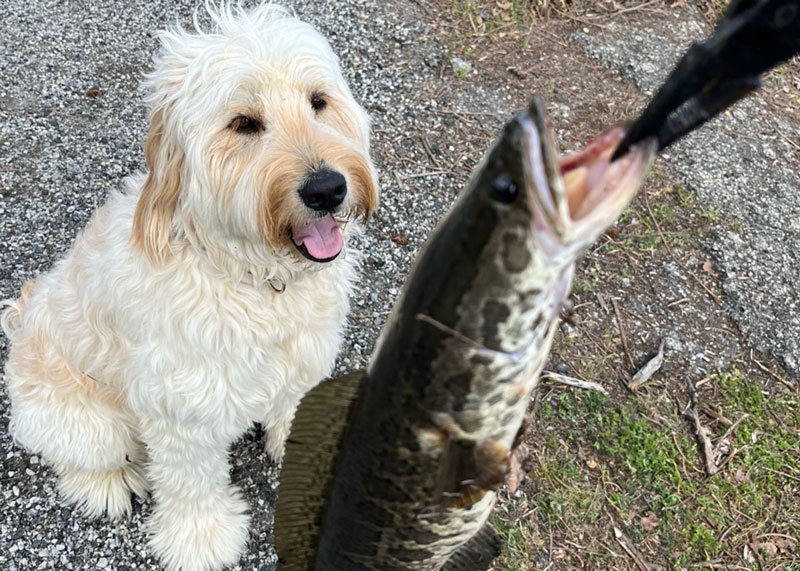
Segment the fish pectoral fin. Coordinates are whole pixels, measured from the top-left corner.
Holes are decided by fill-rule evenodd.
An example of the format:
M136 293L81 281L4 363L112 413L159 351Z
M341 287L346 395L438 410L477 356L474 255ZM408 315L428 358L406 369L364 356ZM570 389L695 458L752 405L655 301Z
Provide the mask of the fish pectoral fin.
M486 523L476 534L454 553L440 571L485 571L489 569L493 561L501 553L501 542L495 529L490 523Z
M440 486L444 504L449 507L468 507L480 500L487 492L495 490L504 483L509 472L510 450L496 441L488 441L479 443L459 441L452 441L449 446L447 462L440 478Z
M304 396L294 417L286 447L280 475L274 523L275 546L281 571L306 571L313 561L319 529L320 514L325 505L349 419L351 409L366 373L362 370L355 373L341 376L321 383Z

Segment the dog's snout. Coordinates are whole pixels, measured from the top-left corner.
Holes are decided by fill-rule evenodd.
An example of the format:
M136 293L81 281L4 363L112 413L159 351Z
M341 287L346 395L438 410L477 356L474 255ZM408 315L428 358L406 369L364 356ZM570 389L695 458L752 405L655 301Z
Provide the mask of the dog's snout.
M347 193L347 188L344 176L338 172L330 169L322 169L313 173L305 182L299 190L300 197L305 205L314 210L319 211L332 211L342 203Z

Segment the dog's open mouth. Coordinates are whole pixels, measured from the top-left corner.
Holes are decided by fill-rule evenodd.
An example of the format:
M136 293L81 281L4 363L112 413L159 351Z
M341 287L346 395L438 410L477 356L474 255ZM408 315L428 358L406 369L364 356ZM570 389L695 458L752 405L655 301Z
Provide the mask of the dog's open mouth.
M329 262L335 259L343 248L344 243L341 230L331 214L322 217L300 226L293 226L290 231L291 240L304 257L312 261L322 263Z

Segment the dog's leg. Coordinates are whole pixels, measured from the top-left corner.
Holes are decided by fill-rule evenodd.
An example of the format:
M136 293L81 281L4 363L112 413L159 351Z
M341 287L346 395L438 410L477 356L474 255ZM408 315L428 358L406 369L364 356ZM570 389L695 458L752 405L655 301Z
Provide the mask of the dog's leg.
M212 422L190 425L162 419L141 419L142 433L149 452L148 476L153 488L154 512L150 520L150 545L169 571L213 571L237 563L247 541L249 519L247 502L240 496L238 488L230 484L227 450L231 438L220 434L219 426Z
M267 413L260 421L266 433L265 442L265 449L272 459L280 464L284 453L285 443L289 436L294 416L297 408L304 393L286 390L281 394L275 396ZM313 387L316 383L305 383L295 382L291 386L306 386Z
M131 510L131 492L141 496L147 492L142 467L143 451L136 438L133 420L128 410L111 391L90 378L72 371L52 348L43 345L39 339L20 331L15 335L6 368L6 379L12 404L10 430L15 440L31 452L39 455L59 473L59 489L67 501L75 504L90 517L98 517L106 513L113 519L129 515Z
M285 443L290 433L294 412L290 415L277 415L269 419L263 425L266 432L265 449L271 458L279 463L282 461L285 447Z

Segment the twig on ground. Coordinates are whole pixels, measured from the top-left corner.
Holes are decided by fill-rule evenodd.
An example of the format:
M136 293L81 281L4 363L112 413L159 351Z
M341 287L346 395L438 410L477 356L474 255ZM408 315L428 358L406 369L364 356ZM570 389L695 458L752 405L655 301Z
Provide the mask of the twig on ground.
M800 145L783 133L779 131L777 131L782 138L786 140L789 144L799 151L800 151Z
M571 15L556 8L554 8L554 11L564 18L581 23L594 26L604 30L608 26L597 22L590 20Z
M775 513L772 518L772 525L773 529L777 528L778 522L781 522L780 517L783 506L784 496L784 491L782 490L779 496Z
M429 141L427 137L423 135L420 138L423 148L431 163L436 169L441 169L441 165L434 154Z
M718 471L722 470L735 456L738 452L739 450L735 448L734 448L724 460L717 467Z
M701 412L714 419L721 423L727 427L731 427L734 423L720 412L706 405L701 405Z
M650 0L640 4L620 9L610 14L609 17L613 18L624 13L640 10L652 5L656 3L659 0Z
M607 315L609 313L609 309L606 303L604 296L599 292L597 292L596 297L598 302L600 306Z
M726 431L723 435L719 440L721 441L727 439L741 422L749 417L749 414L744 414L741 418L729 425Z
M673 442L681 458L682 469L685 477L689 479L688 471L686 465L686 459L674 433L672 435Z
M751 568L730 564L721 563L716 561L705 561L691 564L687 567L692 568L704 568L715 569L736 570L740 570L749 571Z
M620 545L633 560L642 571L653 571L657 569L657 567L647 562L631 540L624 534L620 528L614 526L613 529L615 538Z
M441 170L439 171L431 171L425 172L413 173L406 175L398 175L401 181L405 181L405 180L423 177L440 175L445 174L451 174L451 171L445 171Z
M634 375L631 381L628 385L628 388L632 391L636 390L650 379L654 373L658 371L662 365L664 360L664 348L665 342L662 340L659 347L658 353L651 359L638 371Z
M772 377L791 389L797 388L795 384L779 375L775 373L758 360L754 358L751 349L751 358L754 363L763 371L767 373Z
M784 477L795 481L800 482L800 477L792 475L783 471L776 470L765 466L761 466L761 469L771 472Z
M618 327L620 334L623 347L625 353L631 368L635 367L628 345L623 322L622 321L621 315L618 304L616 299L612 298L612 303L616 316Z
M589 390L594 390L600 392L608 397L609 395L608 391L602 386L597 383L588 381L584 381L554 372L549 371L545 371L541 374L543 379L548 379L561 384L567 385Z
M689 404L683 412L683 416L692 422L694 427L696 438L702 450L705 461L705 468L708 476L714 476L719 470L714 460L714 449L711 440L709 430L702 424L696 411L697 401L697 397L695 389L692 383L687 378L687 384L691 399Z

